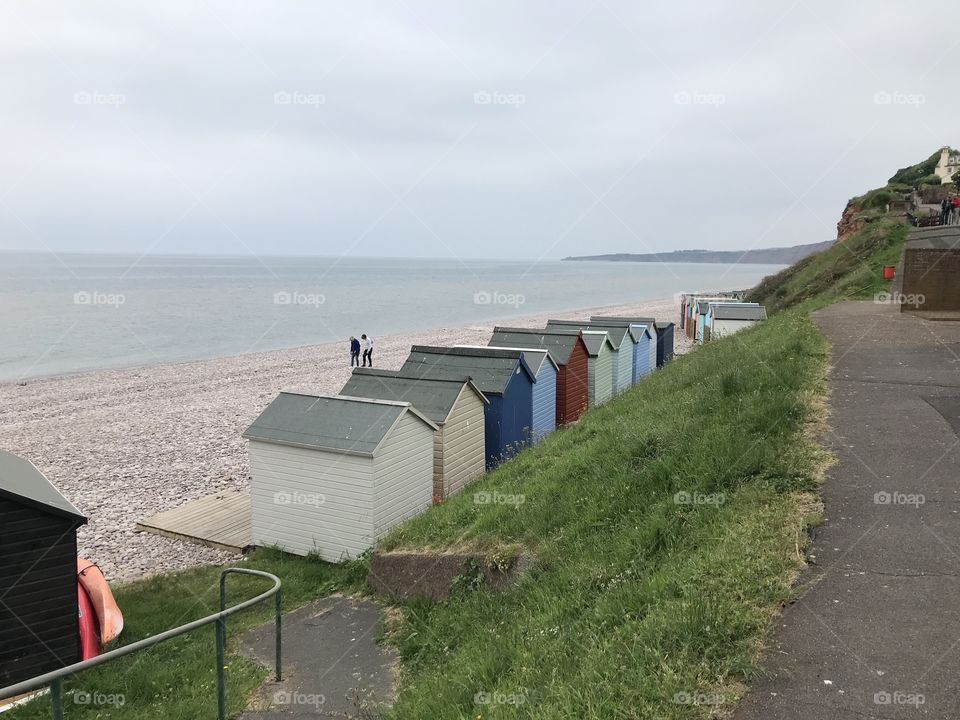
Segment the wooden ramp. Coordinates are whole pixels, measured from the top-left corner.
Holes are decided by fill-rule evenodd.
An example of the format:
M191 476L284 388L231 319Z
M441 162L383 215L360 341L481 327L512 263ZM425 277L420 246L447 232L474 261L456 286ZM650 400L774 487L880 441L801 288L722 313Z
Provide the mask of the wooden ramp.
M223 550L240 553L253 546L250 494L230 491L209 496L193 501L174 509L160 513L136 523L135 529Z

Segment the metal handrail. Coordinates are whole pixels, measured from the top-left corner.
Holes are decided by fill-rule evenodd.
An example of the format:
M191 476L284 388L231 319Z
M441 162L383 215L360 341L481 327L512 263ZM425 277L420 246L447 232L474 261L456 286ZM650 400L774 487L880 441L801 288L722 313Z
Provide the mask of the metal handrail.
M281 644L282 604L281 581L277 576L267 572L243 568L227 568L220 573L220 611L214 614L116 649L85 661L78 662L19 683L0 689L0 698L14 697L50 685L54 720L63 720L62 685L63 678L153 646L210 624L216 623L217 680L218 720L225 720L224 660L226 637L226 617L264 601L271 596L275 596L275 633L276 641L275 672L277 681L281 681ZM274 581L273 587L257 596L225 610L225 578L230 573L263 577Z

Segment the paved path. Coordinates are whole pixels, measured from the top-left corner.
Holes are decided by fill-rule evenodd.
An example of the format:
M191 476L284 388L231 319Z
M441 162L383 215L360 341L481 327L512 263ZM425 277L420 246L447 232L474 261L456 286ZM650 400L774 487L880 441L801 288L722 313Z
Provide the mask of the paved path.
M765 677L757 678L735 717L739 720L860 720L867 718L960 718L960 437L960 322L928 322L898 313L893 307L866 303L840 303L814 314L814 319L833 346L830 406L832 431L826 440L839 459L823 486L826 522L818 529L809 552L815 564L803 579L813 587L784 613L774 646L767 655Z
M239 720L292 720L296 718L355 718L376 716L375 711L393 699L396 652L377 644L382 615L381 607L372 602L332 596L283 616L283 681L279 684L268 682L251 710L241 715ZM274 626L270 623L248 633L243 639L244 654L272 669L274 661Z

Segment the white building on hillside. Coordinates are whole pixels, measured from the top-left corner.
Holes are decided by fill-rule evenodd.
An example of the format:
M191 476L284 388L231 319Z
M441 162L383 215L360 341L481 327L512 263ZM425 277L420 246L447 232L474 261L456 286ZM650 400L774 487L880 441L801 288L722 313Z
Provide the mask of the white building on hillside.
M941 178L942 184L948 184L955 173L960 172L960 152L954 151L948 147L944 147L941 152L941 156L935 169L934 174Z

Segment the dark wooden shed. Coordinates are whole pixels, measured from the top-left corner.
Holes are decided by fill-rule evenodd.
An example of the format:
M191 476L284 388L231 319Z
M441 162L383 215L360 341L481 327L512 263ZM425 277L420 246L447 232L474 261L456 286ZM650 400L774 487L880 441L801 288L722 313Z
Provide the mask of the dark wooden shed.
M556 386L556 419L558 425L568 424L577 420L587 410L589 389L588 376L589 350L583 340L582 333L576 333L512 327L495 327L490 346L527 347L548 350L558 367Z
M657 368L661 367L665 364L673 359L674 351L674 323L670 322L656 322L655 324L657 335Z
M0 606L0 687L11 685L81 660L78 627L77 551L76 529L87 520L28 460L0 450L0 561L5 579Z

